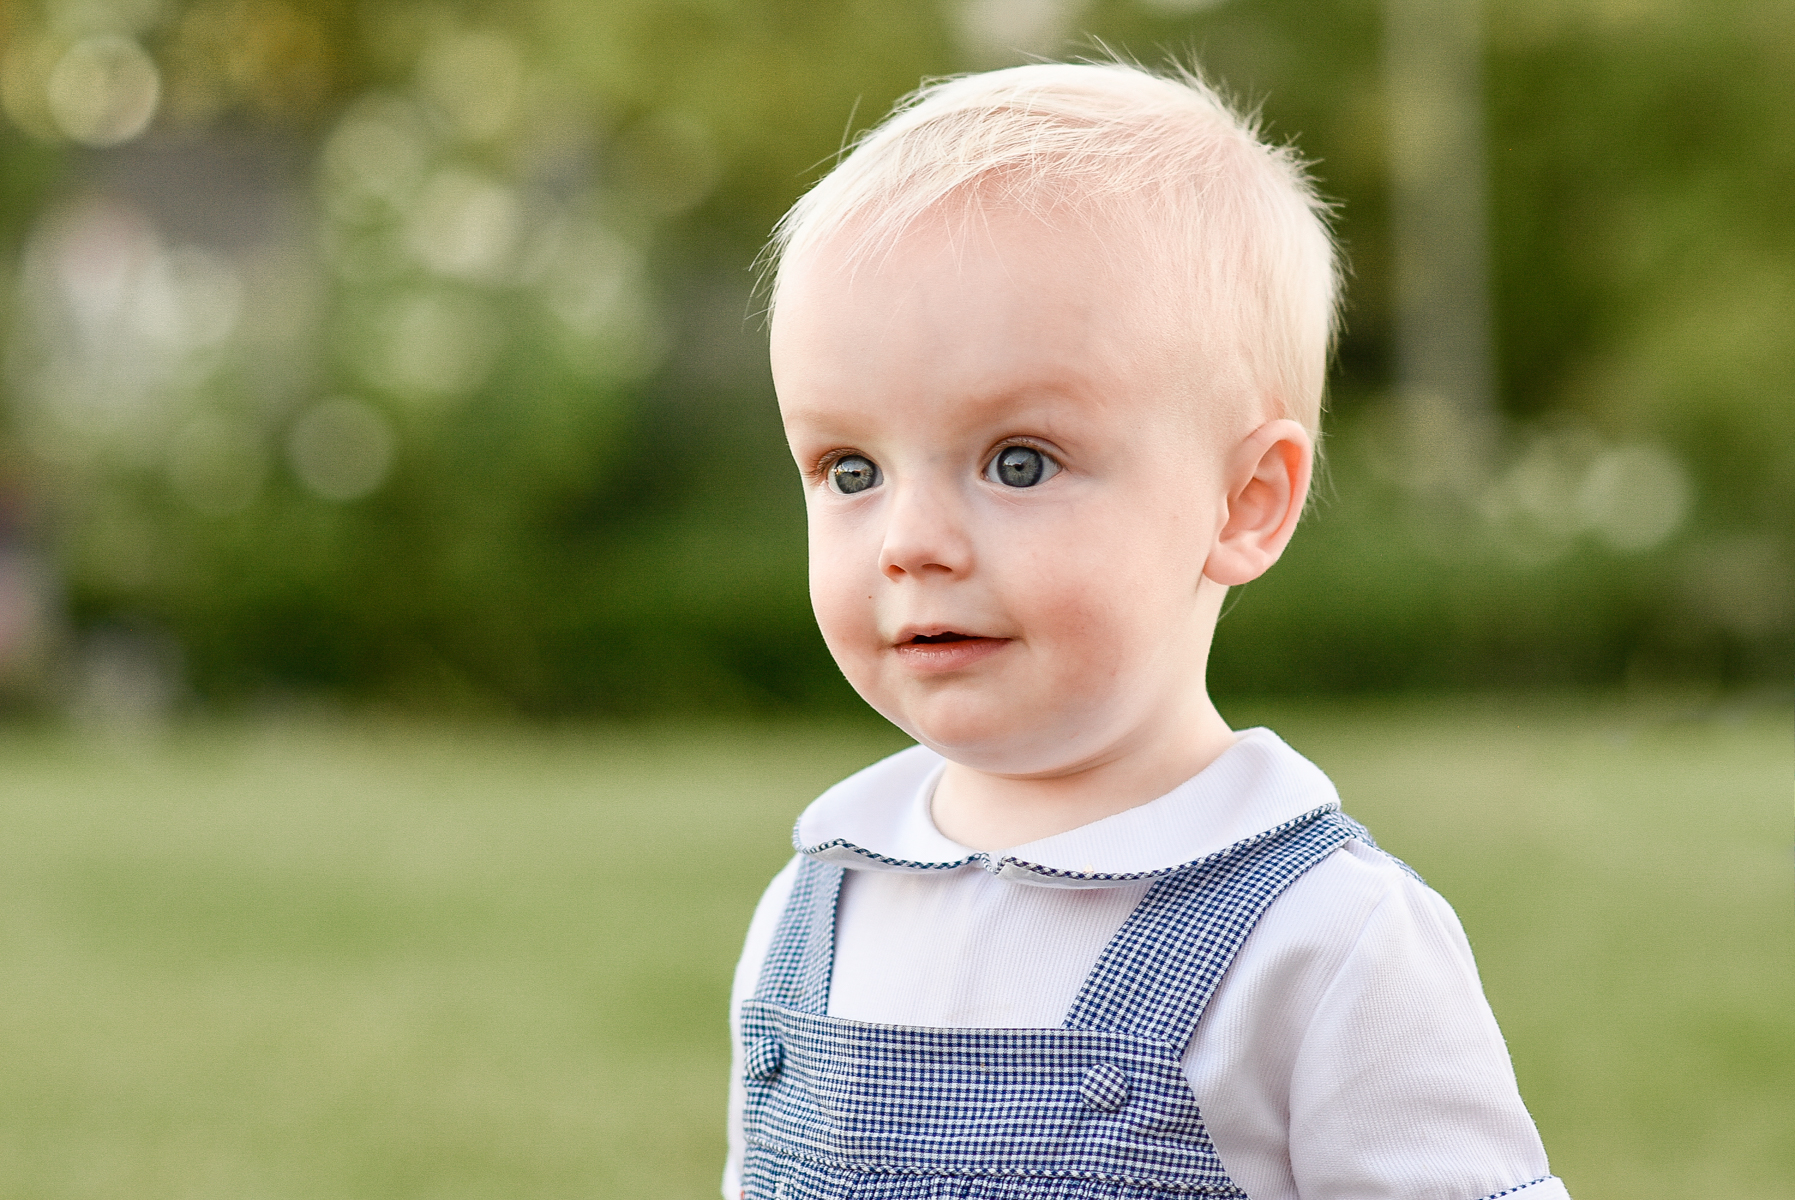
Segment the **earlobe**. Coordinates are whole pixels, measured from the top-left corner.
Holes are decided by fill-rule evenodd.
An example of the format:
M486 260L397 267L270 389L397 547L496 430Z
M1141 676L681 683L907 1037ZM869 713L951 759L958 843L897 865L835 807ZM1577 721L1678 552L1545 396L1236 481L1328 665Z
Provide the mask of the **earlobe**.
M1313 444L1307 431L1297 422L1281 418L1262 425L1242 441L1230 457L1225 478L1224 514L1205 566L1204 575L1216 583L1233 586L1254 580L1277 561L1295 530L1305 503L1313 465Z

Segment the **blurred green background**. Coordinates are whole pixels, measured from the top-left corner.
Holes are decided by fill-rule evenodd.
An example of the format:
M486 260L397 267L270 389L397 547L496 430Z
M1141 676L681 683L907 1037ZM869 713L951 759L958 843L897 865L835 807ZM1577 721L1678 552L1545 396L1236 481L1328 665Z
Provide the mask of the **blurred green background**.
M850 137L926 76L1108 48L1151 64L1192 57L1314 161L1352 269L1317 505L1280 567L1238 593L1218 635L1210 682L1236 725L1268 720L1339 779L1350 808L1459 905L1556 1166L1578 1197L1795 1197L1795 1028L1787 813L1795 639L1795 23L1782 0L1516 0L1475 12L1471 0L522 0L501 4L326 0L0 0L0 733L0 1197L452 1197L710 1195L721 1151L724 989L753 897L784 856L789 819L822 786L900 743L847 690L815 634L804 592L802 502L773 408L753 265L769 227ZM1420 263L1451 276L1437 316Z
M1436 101L1394 57L1440 55L1451 46L1390 44L1391 18L1447 14L1468 0L943 0L942 5L808 0L546 0L501 4L253 0L6 0L0 242L13 279L0 313L6 401L0 435L0 644L15 701L129 710L192 702L225 708L298 694L534 714L759 713L857 708L813 631L803 592L800 494L775 421L752 265L769 227L843 143L924 76L1104 45L1151 63L1191 55L1316 163L1354 273L1331 402L1330 480L1283 567L1241 594L1218 639L1213 677L1222 694L1354 693L1420 687L1786 683L1795 666L1795 224L1788 217L1795 166L1795 23L1776 0L1518 0L1489 8L1459 90L1470 125L1446 175L1399 221L1391 186ZM1462 328L1488 359L1448 426L1477 424L1475 456L1403 397L1402 248L1454 253L1482 281ZM1428 240L1428 210L1466 212L1470 249Z

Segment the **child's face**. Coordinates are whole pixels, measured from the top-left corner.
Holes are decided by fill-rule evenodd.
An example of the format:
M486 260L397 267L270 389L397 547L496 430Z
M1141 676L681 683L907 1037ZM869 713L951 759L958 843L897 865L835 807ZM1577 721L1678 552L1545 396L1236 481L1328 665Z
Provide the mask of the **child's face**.
M850 275L823 252L786 267L772 329L772 366L788 440L805 478L809 521L811 595L824 638L848 679L873 707L914 737L968 768L1011 776L1056 776L1101 763L1157 738L1204 696L1203 669L1223 587L1204 578L1205 562L1223 518L1223 455L1256 420L1206 404L1165 302L1140 255L1099 256L1094 232L1055 233L1028 217L978 216L957 246L940 227L923 227Z

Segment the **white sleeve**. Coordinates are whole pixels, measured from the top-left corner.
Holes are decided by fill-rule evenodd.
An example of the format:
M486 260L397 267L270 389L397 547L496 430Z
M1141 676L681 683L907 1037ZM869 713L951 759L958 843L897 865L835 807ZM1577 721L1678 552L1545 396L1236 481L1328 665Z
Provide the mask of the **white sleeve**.
M733 981L729 1014L731 1058L727 1127L728 1149L722 1180L723 1200L740 1200L742 1193L740 1174L744 1151L742 1121L745 1094L742 1079L742 1050L740 1028L740 1007L754 992L772 938L793 886L799 859L795 856L769 884L758 904L748 930Z
M1186 1057L1186 1069L1225 1169L1256 1200L1440 1200L1567 1200L1562 1183L1550 1175L1537 1131L1519 1096L1505 1044L1483 994L1470 948L1451 906L1378 852L1355 841L1308 872L1269 908L1219 987Z

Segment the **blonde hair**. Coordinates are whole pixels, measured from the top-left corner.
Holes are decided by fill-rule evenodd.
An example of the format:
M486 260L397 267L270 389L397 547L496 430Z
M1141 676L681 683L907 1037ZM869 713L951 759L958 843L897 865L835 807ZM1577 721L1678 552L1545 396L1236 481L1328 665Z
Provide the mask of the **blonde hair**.
M902 101L884 122L859 137L835 168L801 198L778 223L769 248L775 308L783 266L849 230L847 266L888 251L921 217L955 204L1012 206L1041 217L1121 217L1143 232L1153 261L1175 264L1183 294L1195 300L1189 327L1213 372L1271 402L1272 415L1292 417L1317 434L1337 308L1338 268L1326 222L1327 206L1316 195L1304 163L1290 149L1264 144L1254 121L1238 114L1195 74L1159 75L1126 63L1028 65L928 83Z

